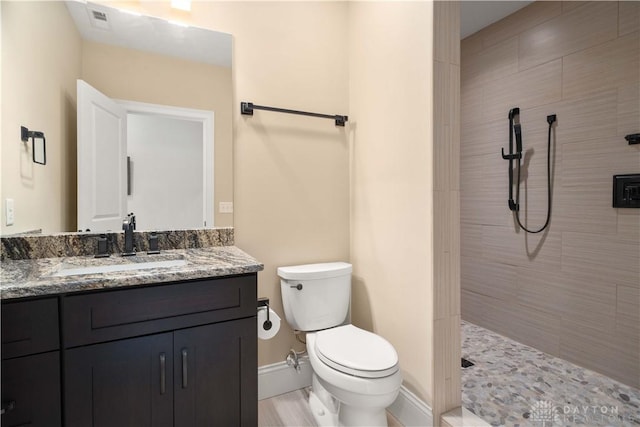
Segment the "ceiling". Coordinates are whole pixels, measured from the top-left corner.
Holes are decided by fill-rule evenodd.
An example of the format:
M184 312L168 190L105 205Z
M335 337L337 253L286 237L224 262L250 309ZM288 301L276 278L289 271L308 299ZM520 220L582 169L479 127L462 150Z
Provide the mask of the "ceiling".
M104 6L76 1L67 1L68 8L83 38L102 43L113 44L125 47L156 52L218 65L231 66L230 35L217 33L191 27L187 28L178 26L163 20L145 17L136 17ZM478 31L530 4L532 1L523 0L489 1L479 0L475 1L461 1L461 40ZM103 12L107 21L103 22L105 27L100 27L101 22L94 20L93 11Z
M67 7L83 39L99 43L152 52L184 59L226 67L231 67L231 51L232 39L231 35L185 25L147 16L142 16L119 10L107 6L77 1L67 1Z
M461 1L461 40L472 34L480 30L530 4L532 1L520 0L522 1Z

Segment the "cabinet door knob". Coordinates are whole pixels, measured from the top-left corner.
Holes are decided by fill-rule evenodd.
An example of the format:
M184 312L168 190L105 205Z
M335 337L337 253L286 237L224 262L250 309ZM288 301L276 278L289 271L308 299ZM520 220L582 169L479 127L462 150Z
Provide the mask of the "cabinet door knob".
M15 403L14 399L9 401L3 401L1 407L0 411L0 415L4 415L4 414L8 413L14 409L15 409Z
M160 363L160 394L162 395L166 393L166 355L165 353L161 353L159 357Z
M188 353L186 348L181 350L182 360L182 388L187 388L188 384Z

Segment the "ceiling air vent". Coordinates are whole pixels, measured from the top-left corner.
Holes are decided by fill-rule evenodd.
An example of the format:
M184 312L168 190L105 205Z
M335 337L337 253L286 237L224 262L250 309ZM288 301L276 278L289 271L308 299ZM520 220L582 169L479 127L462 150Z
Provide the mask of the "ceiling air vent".
M107 22L107 17L106 13L94 10L92 12L94 19L103 21Z
M110 30L110 27L107 14L105 12L98 10L90 10L90 20L93 27L106 30Z

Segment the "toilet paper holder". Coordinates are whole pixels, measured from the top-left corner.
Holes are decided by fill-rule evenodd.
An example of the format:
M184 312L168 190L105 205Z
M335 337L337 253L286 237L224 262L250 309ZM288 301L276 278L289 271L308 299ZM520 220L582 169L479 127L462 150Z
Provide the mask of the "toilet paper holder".
M266 311L267 317L266 321L263 324L263 329L269 331L272 327L272 323L269 318L270 312L269 302L269 298L265 297L258 298L257 305L258 310L261 307L266 307Z

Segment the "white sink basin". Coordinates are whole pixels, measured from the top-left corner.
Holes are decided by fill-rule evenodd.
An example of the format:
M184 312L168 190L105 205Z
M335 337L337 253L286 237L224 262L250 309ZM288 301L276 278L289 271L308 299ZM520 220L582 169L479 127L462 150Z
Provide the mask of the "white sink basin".
M53 277L62 277L76 275L98 274L137 270L161 268L184 266L188 263L183 259L177 259L175 260L170 260L154 261L120 264L113 264L90 266L79 267L75 265L63 264L60 270L52 274Z

